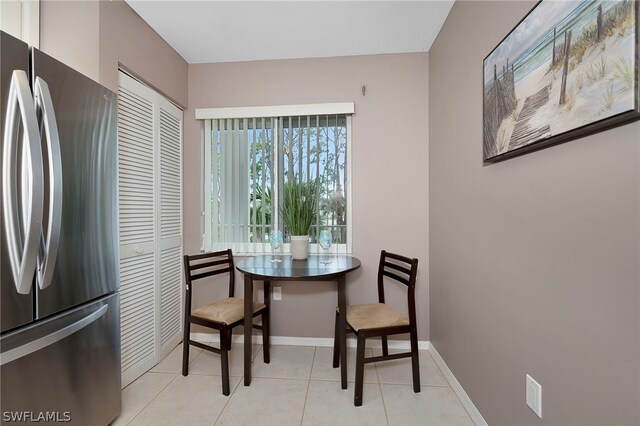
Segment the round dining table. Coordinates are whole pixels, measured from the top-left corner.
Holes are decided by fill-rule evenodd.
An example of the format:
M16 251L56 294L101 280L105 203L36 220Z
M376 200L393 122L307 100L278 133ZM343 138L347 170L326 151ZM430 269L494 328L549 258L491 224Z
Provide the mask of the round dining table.
M339 312L346 312L346 274L361 267L361 263L359 259L349 255L338 254L329 256L330 263L322 263L323 255L310 255L304 260L293 260L290 255L258 255L246 258L237 262L236 269L244 274L244 384L248 387L251 383L252 319L254 281L262 281L264 288L264 303L268 306L270 316L271 283L275 281L336 281L338 305ZM340 352L341 384L342 389L347 389L346 315L338 315L338 335Z

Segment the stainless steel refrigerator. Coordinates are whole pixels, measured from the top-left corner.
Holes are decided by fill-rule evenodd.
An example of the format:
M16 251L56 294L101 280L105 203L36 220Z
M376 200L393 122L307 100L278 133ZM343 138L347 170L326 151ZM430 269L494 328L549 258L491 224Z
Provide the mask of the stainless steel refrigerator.
M68 421L75 424L109 424L121 412L117 183L117 99L114 93L47 55L0 31L0 110L2 146L0 152L1 221L0 368L2 422L45 422Z

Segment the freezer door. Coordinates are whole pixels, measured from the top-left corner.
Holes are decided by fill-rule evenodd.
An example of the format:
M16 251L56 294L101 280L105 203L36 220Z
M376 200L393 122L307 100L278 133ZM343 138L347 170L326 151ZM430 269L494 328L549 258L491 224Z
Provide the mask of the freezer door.
M40 259L38 277L47 280L39 283L36 300L37 308L37 318L43 318L65 309L84 303L116 290L119 286L118 255L117 166L117 99L115 94L92 80L36 49L32 49L33 87L47 86L54 112L49 118L55 116L59 141L59 154L61 161L62 186L59 192L50 180L55 178L55 173L45 173L45 201L61 203L61 213L57 219L52 216L57 210L45 205L45 228L50 223L57 223L56 238L51 239L56 245L40 251L42 256L55 256L55 263ZM49 154L49 147L56 147L57 143L49 144L47 132L43 132L43 151ZM49 171L55 155L44 155L45 170ZM43 229L43 235L49 235L49 229ZM44 123L46 116L45 110L42 118ZM47 267L51 274L46 274Z
M73 424L86 425L107 425L121 412L120 364L119 294L116 293L91 304L69 311L4 336L0 341L1 351L0 358L2 422L44 421L69 421Z
M11 232L23 232L18 229L8 230L4 223L5 216L8 212L4 202L0 202L0 231L1 235L0 258L0 333L33 321L33 293L27 294L18 294L9 247L12 237ZM21 70L28 74L29 60L29 53L28 46L23 42L3 32L0 32L0 147L0 188L4 188L5 182L2 176L4 172L4 153L5 149L4 136L7 125L6 118L8 100L12 77L14 70ZM23 235L13 235L13 237L23 237ZM19 134L17 139L21 139Z

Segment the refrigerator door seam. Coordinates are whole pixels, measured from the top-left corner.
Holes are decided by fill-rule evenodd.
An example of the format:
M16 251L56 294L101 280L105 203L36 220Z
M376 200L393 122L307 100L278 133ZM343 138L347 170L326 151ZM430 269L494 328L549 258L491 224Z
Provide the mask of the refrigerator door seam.
M104 315L107 312L109 305L105 305L83 318L55 332L8 351L0 354L0 366L38 351L59 341L88 326Z
M41 148L34 103L26 72L22 70L13 70L8 98L3 147L3 186L2 190L3 210L3 222L7 236L8 255L17 291L21 294L29 294L37 261L37 248L41 231L43 210L43 172ZM16 169L18 158L17 139L19 127L18 122L18 108L22 119L24 131L23 143L26 144L26 153L30 162L26 179L30 184L24 222L24 241L20 241L19 227L21 227L16 205L18 198L17 194Z
M43 131L46 135L49 172L49 204L46 236L43 228L41 233L40 248L37 270L37 281L40 289L44 289L51 284L58 252L61 228L63 187L62 166L59 135L55 113L48 85L42 78L36 76L34 89L35 97L35 106L41 135Z

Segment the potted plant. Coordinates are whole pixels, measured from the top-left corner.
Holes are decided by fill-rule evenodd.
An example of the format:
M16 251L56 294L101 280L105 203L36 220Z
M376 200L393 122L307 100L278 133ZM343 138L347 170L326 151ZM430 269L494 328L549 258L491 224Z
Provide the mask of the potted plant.
M288 230L291 237L291 250L293 259L306 259L308 254L309 238L309 232L310 228L317 216L318 189L316 180L312 181L302 182L295 179L285 183L283 190L283 201L281 209L280 208L283 221Z

